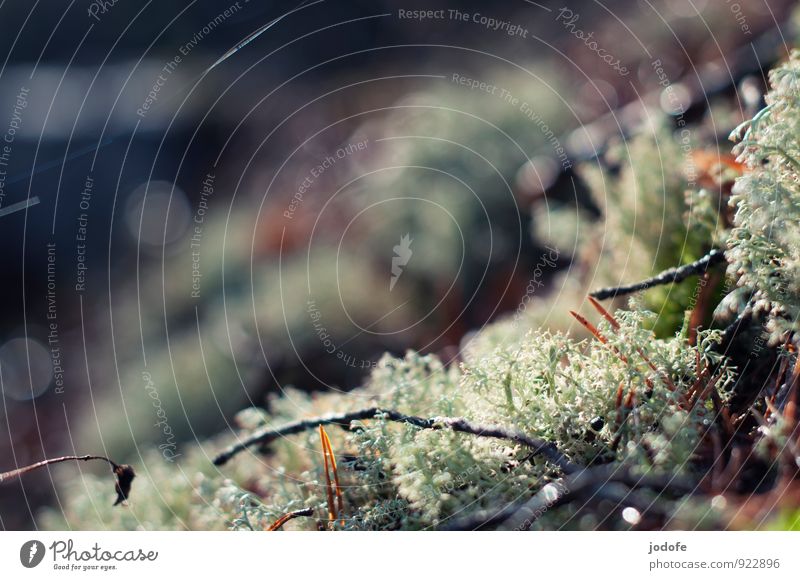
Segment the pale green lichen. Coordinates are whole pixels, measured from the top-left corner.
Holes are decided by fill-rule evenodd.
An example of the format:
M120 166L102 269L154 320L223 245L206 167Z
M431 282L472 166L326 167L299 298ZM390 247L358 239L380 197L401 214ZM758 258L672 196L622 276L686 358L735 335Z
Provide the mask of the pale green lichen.
M642 326L639 310L619 313L620 330L614 331L606 321L598 326L609 342L577 341L561 333L531 332L523 342L482 352L469 348L463 367L446 369L436 357L409 353L404 359L384 358L364 387L348 394L311 397L295 391L274 402L270 420L376 405L423 417L460 416L475 423L498 425L551 441L572 461L584 465L613 461L636 467L643 473L694 474L693 462L706 412L701 404L690 410L682 409L678 394L689 389L699 356L704 365L722 362L710 347L718 337L714 332L704 333L698 347L690 347L680 338L660 340ZM442 430L425 430L411 425L391 423L379 417L352 424L348 429L329 428L345 489L346 529L425 529L445 526L450 519L518 500L557 478L561 472L541 456L528 461L529 449L511 442ZM101 482L86 477L74 482L67 513L70 526L134 529L191 528L265 529L284 512L311 506L320 520L326 512L322 460L315 431L273 442L270 454L263 458L244 452L218 472L198 448L176 467L167 467L163 459L147 458L149 469L138 482L129 509L115 510L98 502ZM634 410L622 426L616 425L615 393L619 385L638 393ZM241 415L240 424L251 431L268 421L264 413L250 410ZM316 529L317 519L297 519L292 527ZM732 378L732 372L723 366L721 388ZM92 487L86 495L78 489L88 480ZM52 513L44 522L58 528ZM547 518L559 518L556 509Z
M668 128L668 120L657 118L642 133L625 143L612 146L604 162L621 167L617 175L604 170L598 165L585 165L579 172L590 186L595 202L604 214L601 231L595 236L602 240L601 265L593 271L595 286L615 286L646 279L666 269L695 261L700 258L710 249L715 240L710 231L719 222L718 213L707 200L695 192L696 170L693 166L692 155L697 147L689 140L684 142ZM660 337L669 336L679 329L694 289L689 285L653 287L644 294L645 305L658 315L651 321Z
M721 193L691 188L673 169L683 157L674 136L660 128L658 155L647 137L632 142L618 179L596 171L590 179L607 189L604 225L587 229L572 272L557 279L563 291L549 299L531 298L525 311L487 327L462 341L462 363L446 366L436 356L408 353L404 358L383 357L364 385L350 392L308 393L288 388L268 402L266 410L248 409L238 415L238 439L264 427L304 418L377 406L420 417L461 417L475 424L494 425L552 442L569 461L584 467L609 464L630 470L635 476L679 477L698 486L711 469L714 444L709 434L719 420L716 405L722 404L736 377L733 363L718 353L722 332L702 329L693 345L678 331L695 292L691 284L649 291L643 300L614 312L619 328L595 314L600 341L566 323L569 309L579 310L588 282L629 282L699 257L707 249L728 243L729 271L741 286L721 302L724 307L741 312L742 293L754 292L757 312L766 312L773 339L779 340L796 331L800 305L800 201L798 83L799 55L773 73L768 107L749 124L737 150L748 168L733 192L737 211L733 233L725 228L719 212ZM565 474L549 460L512 441L394 422L381 415L346 425L326 428L337 456L344 495L344 521L332 527L358 530L437 529L463 517L513 504L559 483ZM49 510L39 520L50 529L266 529L285 512L311 507L315 517L291 520L285 529L328 528L324 469L318 433L313 430L272 441L268 449L251 448L217 469L210 460L234 438L229 434L185 447L177 465L152 452L131 463L140 465L128 508L112 508L105 479L89 475L63 481L60 510ZM683 528L718 528L726 525L723 514L726 498L677 497L642 489L638 499L660 506L667 515L658 525ZM534 529L630 528L611 505L600 503L587 510L579 501L541 509ZM786 446L788 426L780 413L767 428L749 432L756 455L769 458L771 448ZM612 279L626 263L631 266L626 280ZM599 261L599 279L589 266Z
M745 290L757 312L766 312L769 333L773 343L778 343L799 330L800 297L800 111L800 53L794 51L789 62L773 70L770 75L772 89L766 97L767 106L751 120L734 131L732 137L741 139L735 149L747 169L746 174L737 181L731 201L736 206L735 227L732 232L727 253L730 273Z

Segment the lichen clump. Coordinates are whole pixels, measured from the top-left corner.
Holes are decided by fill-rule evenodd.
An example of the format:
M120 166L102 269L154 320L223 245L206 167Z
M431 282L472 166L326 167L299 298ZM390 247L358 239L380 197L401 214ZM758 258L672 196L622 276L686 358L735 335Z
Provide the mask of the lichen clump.
M410 353L403 359L384 357L365 386L348 394L311 397L295 390L272 402L272 414L250 409L239 418L247 432L288 419L375 405L423 417L460 416L474 423L497 425L552 441L569 460L584 466L618 463L638 474L694 474L703 431L712 410L705 400L691 406L681 394L689 391L697 373L696 365L717 366L722 361L712 348L719 333L707 331L694 348L678 337L660 341L641 325L643 313L636 310L618 313L618 329L606 320L597 327L607 343L532 330L523 342L483 350L480 339L468 347L462 367L445 368L436 357ZM344 490L344 525L337 521L333 527L348 529L433 529L446 526L470 513L516 502L563 476L557 467L521 444L445 430L428 430L377 418L329 429ZM209 460L197 449L184 461L181 476L167 477L163 466L145 475L127 513L120 518L104 506L73 499L69 507L81 514L69 523L87 527L141 527L149 529L192 527L201 523L204 528L264 529L288 511L311 506L318 518L297 519L286 526L315 530L327 512L320 446L315 431L274 442L265 460L244 452L219 471L202 465ZM536 526L557 527L569 521L571 513L554 509L542 515ZM733 375L724 365L717 385L723 387ZM205 445L209 457L216 446Z
M740 140L735 149L748 171L736 183L731 201L737 208L727 254L730 263L729 272L737 279L755 310L768 313L768 329L773 343L780 343L799 329L800 307L800 116L798 109L800 94L800 54L796 50L787 63L773 70L770 75L772 90L767 96L767 106L752 119L735 130L731 137Z
M349 392L308 393L289 388L267 402L266 409L249 408L237 415L238 432L186 446L177 465L168 464L157 454L144 455L129 507L120 511L94 499L107 484L90 476L68 482L62 512L49 511L41 518L45 527L83 529L269 529L287 513L307 509L314 515L287 520L284 529L412 530L475 526L478 516L491 516L534 498L542 499L525 523L536 529L720 528L770 526L764 514L780 503L771 493L796 482L797 457L785 455L797 444L796 402L800 367L796 362L800 283L800 56L795 52L788 63L774 70L767 108L735 133L742 138L736 149L745 172L737 179L730 202L737 210L732 227L722 204L728 191L712 179L691 187L674 175L664 182L665 169L643 139L634 143L621 178L611 180L603 211L606 225L623 245L606 247L602 228L590 228L557 297L531 300L529 314L490 325L462 343L459 362L447 366L435 355L384 356L363 385ZM595 276L590 264L610 264L593 279L608 280L621 271L613 265L629 264L631 246L648 259L634 264L639 276L655 275L658 268L679 265L723 244L735 290L710 292L686 282L638 297L612 314L594 301L594 317L589 320L582 280ZM264 445L252 445L219 468L211 463L216 453L254 433L303 419L370 408L390 410L357 420L326 425L336 459L343 509L331 518L331 478L316 429L297 429ZM733 341L761 332L762 324L785 349L769 351L781 370L746 374L750 360L741 358ZM703 315L728 302L755 313L740 335L702 323ZM548 442L575 471L515 436L485 436L469 430L458 432L444 417ZM648 204L632 207L628 201L637 189L649 190L659 211L640 227ZM654 132L674 158L679 152L675 135L663 129ZM526 324L549 319L552 308L560 310L558 324L523 330ZM662 236L651 224L681 223ZM397 414L425 418L419 423L396 420ZM787 526L796 526L796 504L786 517ZM577 321L571 327L563 322L571 308ZM706 156L721 157L713 144ZM657 306L657 315L648 314L646 305ZM592 473L604 473L604 480L591 480Z

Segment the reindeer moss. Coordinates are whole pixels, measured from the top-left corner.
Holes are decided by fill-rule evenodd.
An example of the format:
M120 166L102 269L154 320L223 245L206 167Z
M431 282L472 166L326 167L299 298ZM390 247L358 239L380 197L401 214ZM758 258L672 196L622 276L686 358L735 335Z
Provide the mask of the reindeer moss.
M680 331L695 290L691 283L654 290L614 312L619 329L597 314L592 319L600 339L565 321L569 308L579 309L587 292L585 265L601 257L590 283L627 283L698 258L708 249L727 243L728 272L746 298L727 299L738 313L748 301L763 318L773 342L782 342L796 330L800 307L800 86L798 53L772 73L768 107L735 133L741 137L736 149L746 169L736 182L732 199L736 212L732 232L720 220L719 197L699 184L692 185L674 168L684 163L678 139L662 125L629 143L619 156L620 172L611 176L606 168L583 168L606 219L583 233L574 266L557 297L531 300L525 314L487 326L462 344L462 362L446 367L437 357L409 352L404 358L383 357L364 385L350 392L310 394L289 388L262 409L243 410L237 417L238 432L184 446L176 464L153 452L131 459L138 473L127 508L112 508L106 480L89 475L63 480L60 510L48 510L39 521L49 529L266 529L285 512L312 507L314 517L293 519L284 529L314 529L328 525L324 467L319 437L315 430L277 440L264 449L250 448L219 469L211 464L214 454L264 425L275 426L291 420L376 406L422 417L461 417L477 424L492 424L552 442L570 461L582 466L612 465L638 476L677 477L699 485L713 467L714 445L710 432L718 416L711 394L720 406L736 380L739 361L719 355L722 330L701 330L692 345ZM511 441L394 423L380 417L328 428L344 493L344 522L333 527L357 530L437 529L475 513L500 508L529 497L566 475L548 460ZM654 526L720 527L724 502L705 497L678 497L646 491L636 493L666 514ZM613 505L568 502L546 506L534 526L541 529L630 528ZM785 432L780 416L772 429L747 428L757 454L767 459ZM761 391L752 396L763 412ZM795 512L781 516L795 526Z

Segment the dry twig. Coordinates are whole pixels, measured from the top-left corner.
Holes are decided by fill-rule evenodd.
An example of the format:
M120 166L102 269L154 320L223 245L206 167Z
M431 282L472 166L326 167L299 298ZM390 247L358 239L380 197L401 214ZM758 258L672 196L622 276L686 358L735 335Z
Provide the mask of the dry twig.
M285 513L268 528L267 531L276 531L282 528L284 524L293 519L300 517L309 517L313 515L313 508L304 508L296 511Z
M653 287L682 281L691 276L705 273L708 268L724 261L724 251L713 249L702 258L690 264L666 270L653 277L634 284L605 288L593 292L589 295L599 300L625 295L649 289Z
M117 505L127 500L135 474L133 469L130 465L122 464L118 464L106 457L102 456L85 455L83 456L65 456L41 461L34 464L3 473L0 473L0 483L15 479L21 476L46 466L69 461L82 461L101 460L106 462L111 466L113 474L115 478L115 489L117 493L117 498L114 505Z
M485 426L472 424L463 418L453 417L441 417L425 418L407 415L391 410L386 410L375 407L346 413L329 415L288 423L280 427L261 430L221 452L214 460L214 464L218 466L223 465L238 453L252 446L268 444L275 440L292 434L296 434L325 425L336 424L347 427L352 421L380 418L390 421L409 424L424 429L440 430L449 429L455 432L511 441L529 447L534 453L543 455L565 473L573 473L581 469L577 465L569 461L557 448L553 443L529 436L523 433L494 425Z

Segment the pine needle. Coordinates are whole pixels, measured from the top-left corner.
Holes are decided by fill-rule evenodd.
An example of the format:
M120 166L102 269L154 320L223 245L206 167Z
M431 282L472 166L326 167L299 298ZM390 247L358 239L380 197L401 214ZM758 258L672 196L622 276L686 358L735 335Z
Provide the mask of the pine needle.
M338 518L341 525L345 526L345 520L341 516L344 510L343 495L338 475L338 471L335 457L330 440L323 426L319 424L319 430L323 451L325 475L326 479L326 490L329 518L329 522L334 523Z

